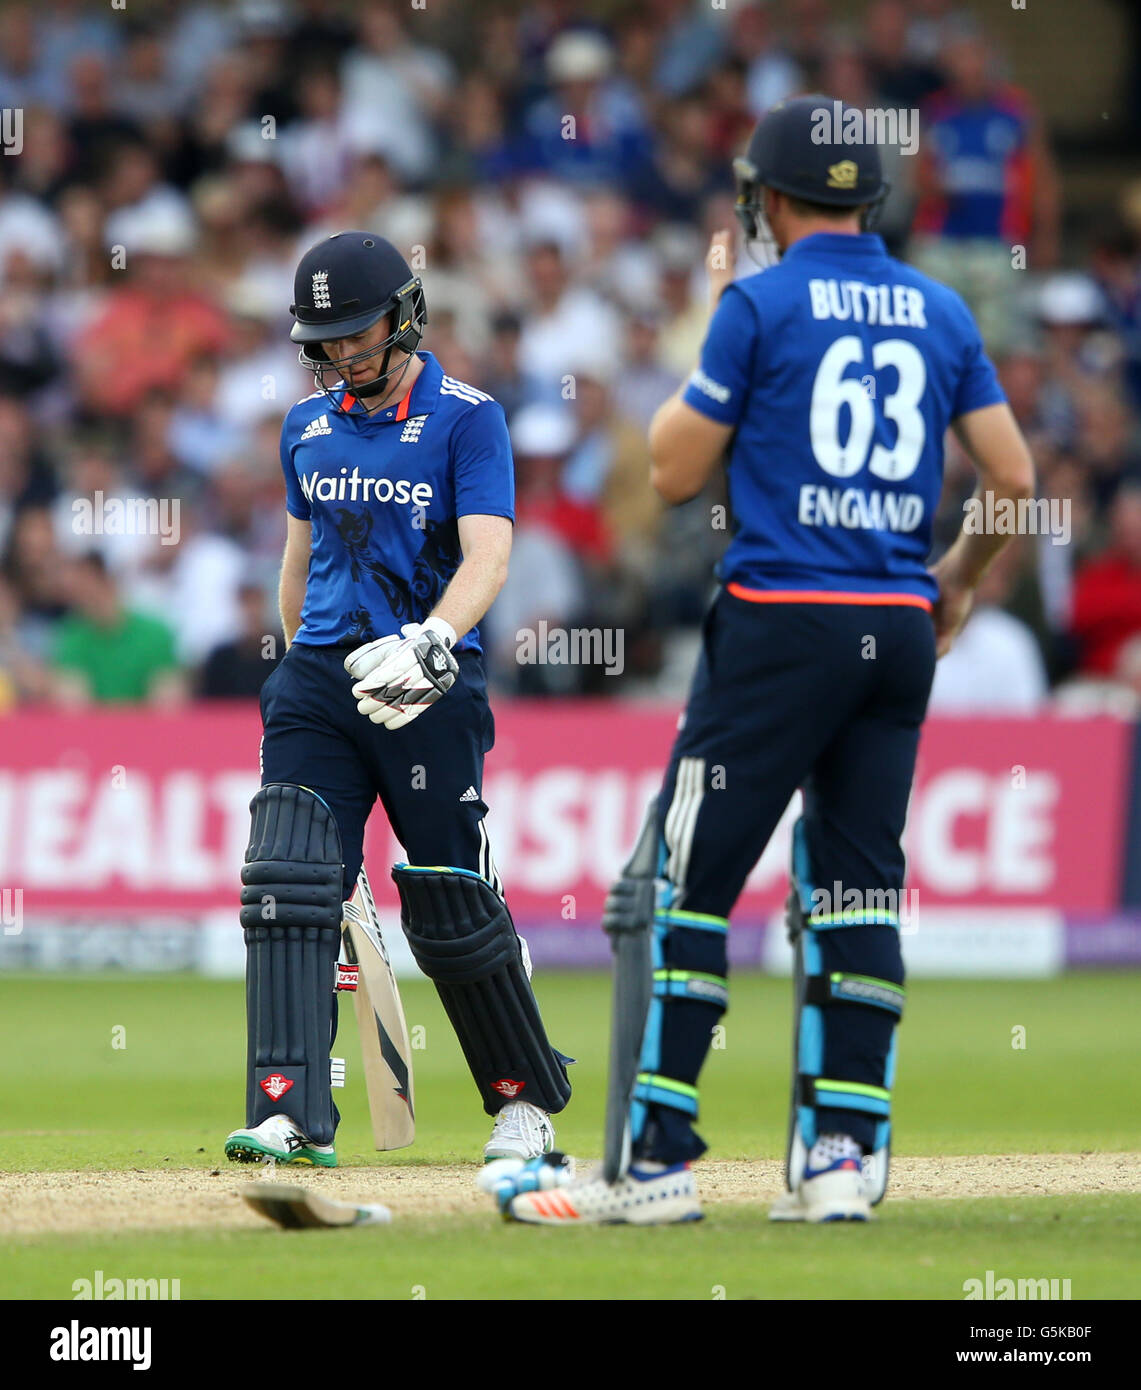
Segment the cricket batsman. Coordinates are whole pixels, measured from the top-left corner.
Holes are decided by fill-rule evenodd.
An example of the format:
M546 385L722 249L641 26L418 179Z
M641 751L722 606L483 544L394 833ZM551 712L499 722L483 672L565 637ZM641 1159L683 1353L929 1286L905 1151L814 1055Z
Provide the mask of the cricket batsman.
M446 375L431 353L418 350L426 322L424 287L394 246L374 233L346 230L311 247L296 269L291 336L319 389L289 409L280 441L288 517L279 598L287 652L262 689L261 789L251 804L252 830L242 874L242 921L247 949L247 1126L230 1134L224 1148L230 1159L336 1165L334 1138L339 1117L330 1092L330 1049L336 1028L334 983L343 912L361 866L366 821L378 799L410 861L392 869L401 899L401 923L419 966L436 985L494 1127L484 1158L532 1158L553 1148L552 1114L564 1109L570 1094L565 1058L548 1043L530 983L529 961L504 901L484 823L483 760L495 737L477 626L505 581L513 529L513 463L503 410L490 396Z
M956 293L887 255L882 240L866 229L886 191L875 145L846 143L850 111L826 133L818 113L840 109L823 95L785 101L764 115L736 167L739 216L748 239L771 235L780 263L731 284L730 234L715 236L710 256L714 306L699 366L650 424L651 483L669 504L694 498L725 455L735 531L721 566L721 587L704 622L702 651L662 789L634 857L608 898L604 924L614 937L644 932L649 938L644 1023L638 1020L617 1148L609 1131L603 1170L545 1191L535 1162L499 1194L508 1216L536 1224L688 1222L702 1215L691 1165L707 1147L696 1131L699 1077L714 1027L726 1009L728 920L743 886L798 787L804 804L793 834L789 927L795 950L796 1030L786 1191L771 1210L773 1220L866 1222L886 1189L897 1027L905 1004L898 913L905 868L901 843L920 732L937 657L947 651L970 611L974 589L1006 538L962 532L933 570L926 565L941 488L945 431L951 426L977 467L980 489L1014 500L1033 495L1033 465L968 310Z

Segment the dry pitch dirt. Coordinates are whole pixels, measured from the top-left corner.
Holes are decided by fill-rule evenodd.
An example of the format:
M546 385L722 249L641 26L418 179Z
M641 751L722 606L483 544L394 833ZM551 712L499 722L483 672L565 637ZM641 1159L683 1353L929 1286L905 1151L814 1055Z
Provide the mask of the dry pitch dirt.
M265 1227L265 1223L238 1198L243 1185L269 1179L316 1186L328 1196L348 1201L381 1201L392 1207L394 1218L493 1213L491 1199L474 1188L475 1167L468 1165L328 1170L227 1166L213 1172L201 1169L94 1172L0 1173L0 1235L101 1232L124 1229ZM894 1202L918 1199L1115 1192L1141 1193L1141 1152L900 1158L893 1161L890 1195ZM782 1164L771 1159L748 1162L710 1162L699 1165L699 1189L707 1204L757 1202L767 1204L783 1186Z

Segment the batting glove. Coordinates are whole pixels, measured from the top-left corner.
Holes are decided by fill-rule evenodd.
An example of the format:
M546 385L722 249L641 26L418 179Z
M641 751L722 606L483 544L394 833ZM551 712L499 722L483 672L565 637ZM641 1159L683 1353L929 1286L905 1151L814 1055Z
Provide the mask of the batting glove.
M450 650L456 639L456 633L446 621L433 617L420 624L406 624L401 629L401 635L382 638L356 649L344 660L345 669L355 680L351 691L358 701L357 710L373 722L394 730L409 723L443 696L452 687L458 674L458 665Z

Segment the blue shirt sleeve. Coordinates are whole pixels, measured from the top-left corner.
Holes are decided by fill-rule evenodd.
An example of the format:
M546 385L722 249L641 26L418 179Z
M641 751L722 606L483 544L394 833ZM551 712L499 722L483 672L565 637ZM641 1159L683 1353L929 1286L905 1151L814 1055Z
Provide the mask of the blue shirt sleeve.
M999 382L995 368L986 354L978 328L966 304L956 295L954 299L957 316L961 320L963 335L963 351L958 385L952 405L951 419L954 420L969 412L1006 401L1006 396Z
M311 507L304 495L292 460L288 435L288 419L283 425L280 443L280 458L286 486L286 508L288 513L298 519L309 521L311 517Z
M498 402L489 399L467 411L456 424L452 439L452 463L456 517L477 514L501 516L514 520L514 468L510 442L504 411Z
M684 402L700 413L724 425L736 426L743 416L759 334L756 311L746 294L733 284L723 292L712 318L701 353L699 365L691 375L683 393Z

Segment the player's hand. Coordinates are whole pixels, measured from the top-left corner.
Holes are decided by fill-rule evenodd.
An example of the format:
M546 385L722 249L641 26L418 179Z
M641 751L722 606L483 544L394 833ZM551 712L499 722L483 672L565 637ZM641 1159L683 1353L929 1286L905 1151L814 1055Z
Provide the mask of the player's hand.
M735 261L734 242L733 232L726 230L719 230L712 236L705 262L710 281L711 310L715 309L724 290L733 282Z
M399 637L391 636L360 646L345 659L345 669L355 680L351 691L358 701L357 710L373 722L394 730L409 723L448 692L458 676L458 664L450 650L456 639L455 631L442 619L430 618L423 624L405 624Z
M970 614L974 599L974 588L959 581L950 569L939 563L930 572L939 586L939 595L933 608L937 659L947 654Z

